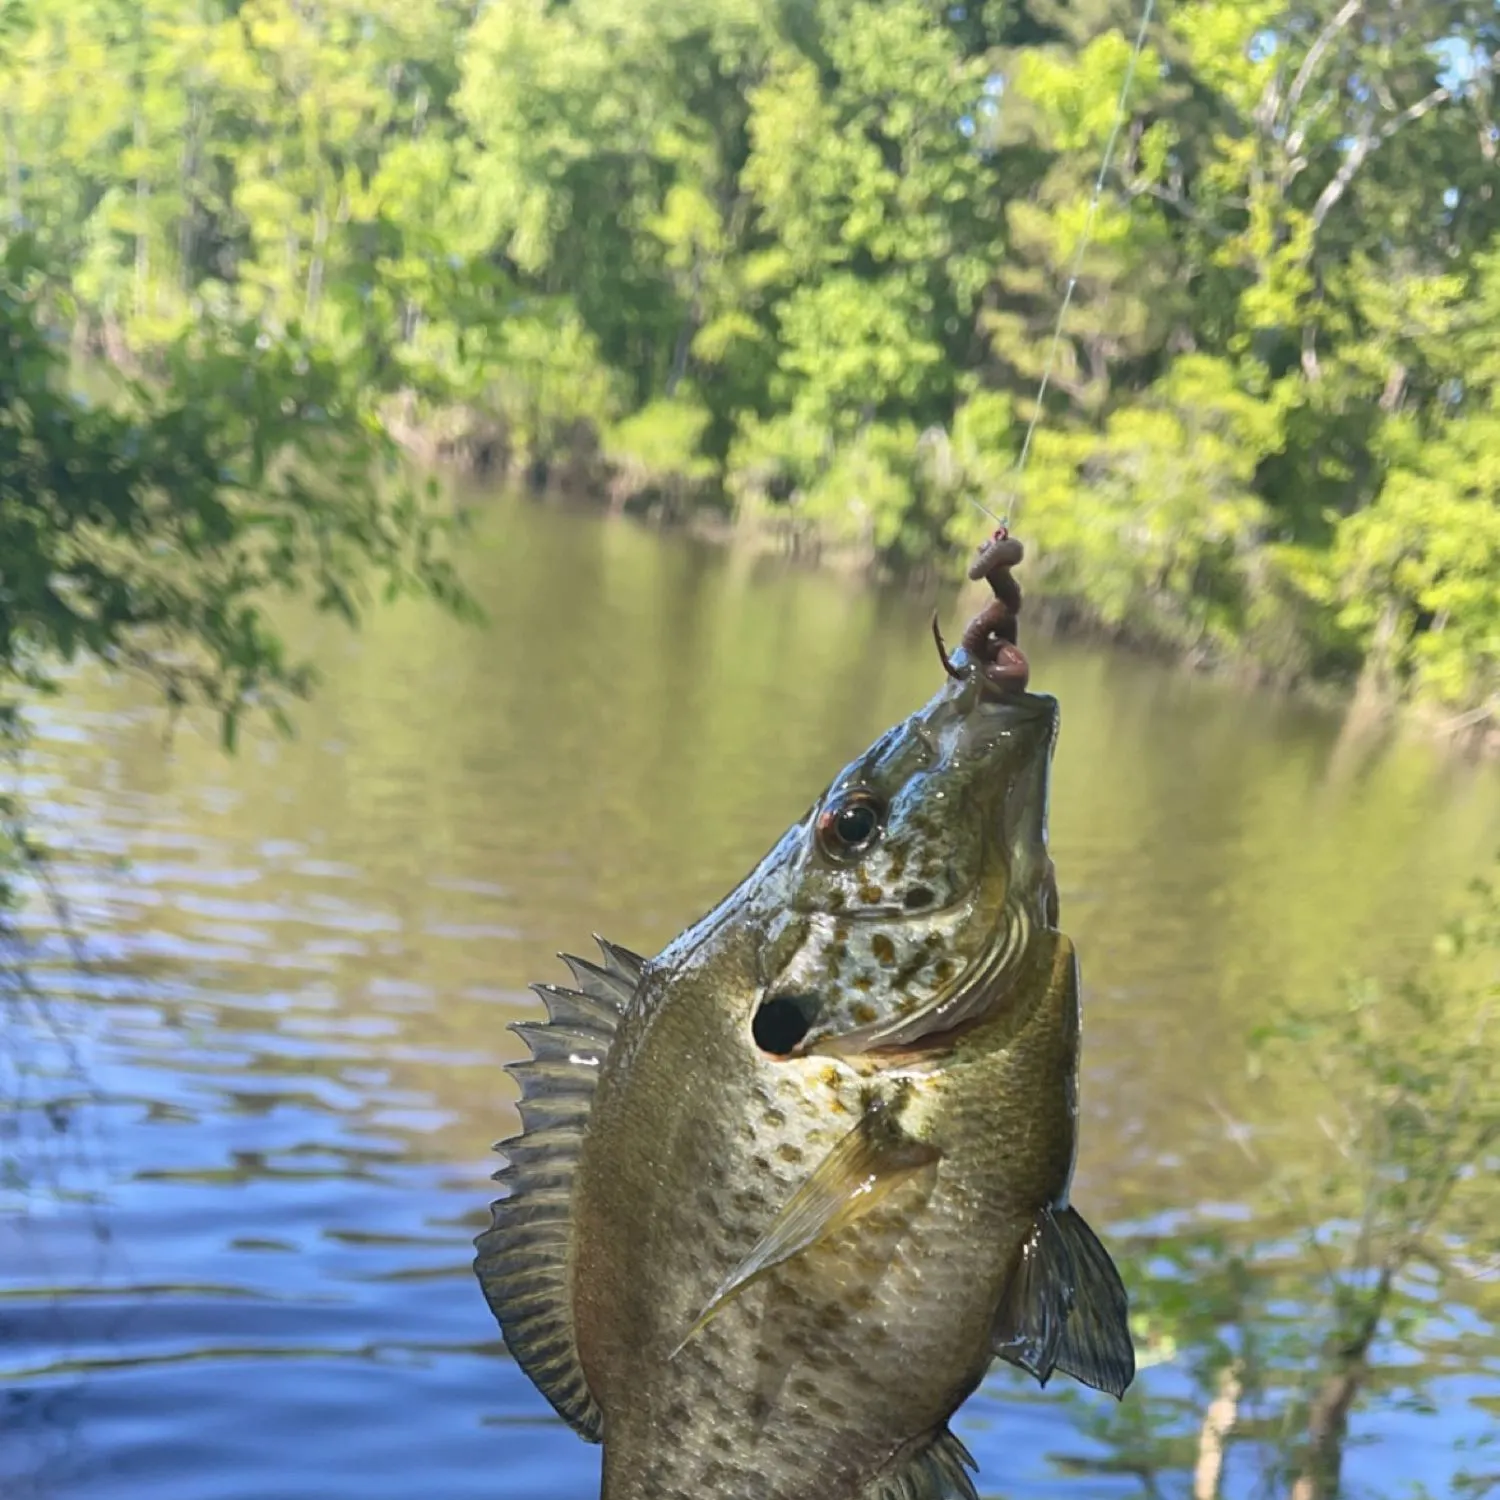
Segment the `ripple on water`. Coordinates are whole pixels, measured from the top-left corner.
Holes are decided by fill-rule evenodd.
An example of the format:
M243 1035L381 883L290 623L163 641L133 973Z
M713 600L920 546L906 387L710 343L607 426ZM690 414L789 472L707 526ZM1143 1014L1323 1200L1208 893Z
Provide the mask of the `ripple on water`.
M487 1221L489 1142L514 1128L513 1093L499 1066L523 1050L505 1024L536 1009L526 987L596 930L648 952L719 899L845 760L933 688L923 601L871 598L832 578L748 569L689 543L522 506L497 506L472 562L492 625L471 633L407 608L376 616L358 641L309 621L302 641L327 670L294 744L253 739L234 762L186 732L164 753L158 716L130 690L82 675L41 716L27 789L60 854L56 875L90 955L86 969L38 912L36 972L48 999L8 1027L0 1084L14 1103L0 1145L0 1388L0 1492L123 1500L370 1500L427 1495L579 1500L597 1487L597 1451L576 1441L504 1355L468 1269L473 1234ZM1500 841L1500 791L1491 772L1456 770L1409 746L1353 752L1321 716L1133 662L1036 641L1036 680L1065 706L1052 813L1065 916L1082 954L1088 999L1079 1199L1093 1221L1165 1226L1202 1203L1243 1215L1255 1178L1233 1134L1276 1120L1278 1099L1245 1086L1239 1040L1276 995L1325 988L1343 968L1403 963L1425 943L1437 914ZM1099 1405L998 1372L956 1421L992 1488L1040 1500L1137 1494L1133 1477L1102 1472L1086 1415ZM1473 1403L1500 1385L1489 1324L1461 1308L1434 1332L1442 1419L1392 1416L1350 1469L1384 1486L1447 1474L1453 1438L1492 1421ZM1186 1393L1180 1369L1147 1370L1141 1384L1168 1399Z

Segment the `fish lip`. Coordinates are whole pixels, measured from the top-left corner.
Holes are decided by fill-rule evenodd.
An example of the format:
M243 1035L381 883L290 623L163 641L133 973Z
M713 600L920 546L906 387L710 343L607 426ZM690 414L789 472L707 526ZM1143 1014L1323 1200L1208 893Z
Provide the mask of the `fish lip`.
M1049 758L1060 727L1060 710L1058 700L1051 695L1027 692L998 695L992 690L980 690L967 715L982 732L992 733L1046 727L1048 742L1044 750Z
M949 685L951 692L939 699L938 712L955 711L962 717L981 712L987 717L1002 715L1022 721L1049 718L1055 721L1058 715L1058 700L1051 694L1011 688L1000 688L981 673L975 673Z
M991 688L985 695L984 700L991 712L1002 711L1024 720L1043 719L1055 720L1058 716L1058 701L1053 695L1028 691L997 693Z

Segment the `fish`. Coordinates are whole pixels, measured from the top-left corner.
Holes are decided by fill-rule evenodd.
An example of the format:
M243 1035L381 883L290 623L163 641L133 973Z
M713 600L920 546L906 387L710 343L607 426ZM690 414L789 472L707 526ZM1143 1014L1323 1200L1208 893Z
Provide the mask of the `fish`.
M1077 1155L1081 1022L1078 956L1059 924L1058 886L1047 842L1048 786L1060 715L1054 697L997 689L975 662L953 667L950 681L849 765L719 905L649 959L598 937L598 960L563 955L573 983L536 985L547 1019L515 1023L532 1056L509 1066L520 1086L521 1134L502 1143L501 1196L478 1243L474 1269L512 1357L581 1437L603 1444L601 1500L975 1500L974 1462L948 1424L997 1357L1047 1383L1056 1371L1119 1398L1135 1375L1126 1290L1108 1253L1069 1199Z

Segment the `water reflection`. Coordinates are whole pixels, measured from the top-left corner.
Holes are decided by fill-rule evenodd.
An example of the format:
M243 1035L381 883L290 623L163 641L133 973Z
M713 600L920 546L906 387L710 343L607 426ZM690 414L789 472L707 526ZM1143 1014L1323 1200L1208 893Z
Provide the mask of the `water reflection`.
M558 976L552 953L597 931L648 952L723 895L850 755L928 695L936 679L923 602L563 512L501 505L486 518L471 565L491 626L469 633L413 606L378 615L357 639L314 619L295 626L326 679L293 744L252 737L234 764L189 726L163 752L161 715L130 689L87 679L44 715L28 784L60 852L59 877L92 958L81 973L52 940L41 973L78 1065L34 1069L27 1140L69 1140L49 1179L15 1185L0 1233L0 1368L6 1404L0 1489L117 1497L497 1495L569 1500L592 1492L597 1456L573 1438L505 1358L467 1270L470 1237L485 1220L490 1141L514 1128L511 1091L498 1066L523 1050L504 1023L530 1011L529 979ZM1273 1150L1298 1150L1300 1078L1246 1083L1240 1040L1277 995L1323 991L1345 970L1397 966L1418 950L1500 838L1500 786L1491 768L1457 765L1400 742L1351 763L1324 715L1114 655L1032 640L1035 680L1064 703L1052 822L1065 919L1082 951L1088 1003L1080 1201L1096 1223L1245 1198L1257 1172L1226 1138L1222 1116L1282 1123ZM1136 1482L1048 1457L1105 1452L1075 1429L1068 1404L1000 1373L959 1420L991 1483L1010 1496L1132 1494ZM1366 1469L1438 1464L1470 1410L1463 1385L1451 1419L1359 1455Z

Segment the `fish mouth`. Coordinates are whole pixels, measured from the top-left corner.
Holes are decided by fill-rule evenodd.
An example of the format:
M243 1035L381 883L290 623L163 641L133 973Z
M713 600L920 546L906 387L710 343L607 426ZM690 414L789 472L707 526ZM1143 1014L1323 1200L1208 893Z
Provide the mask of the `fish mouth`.
M1034 771L1039 760L1044 782L1059 725L1058 701L1050 695L1026 692L998 695L991 684L975 680L960 690L956 707L967 723L969 735L988 739L1008 736L1030 741L1026 752L1031 763L1017 780L1028 780L1025 771Z

